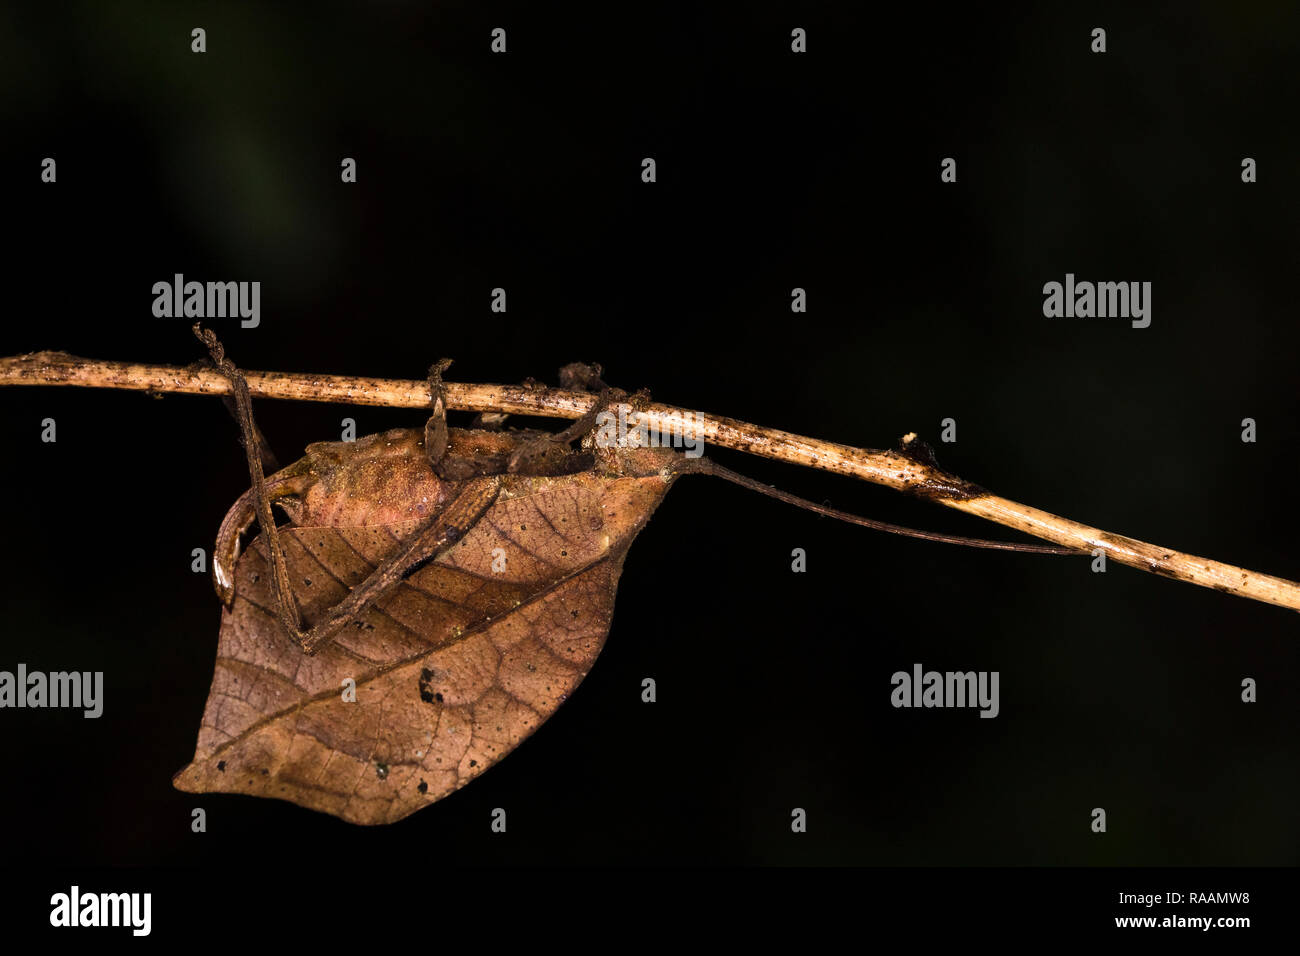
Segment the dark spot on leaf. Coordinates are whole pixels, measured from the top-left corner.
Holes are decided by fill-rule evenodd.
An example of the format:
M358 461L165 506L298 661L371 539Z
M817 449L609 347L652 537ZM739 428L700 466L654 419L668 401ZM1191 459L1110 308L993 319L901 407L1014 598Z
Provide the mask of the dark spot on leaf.
M469 763L470 767L476 767L477 765L477 761L473 759L471 759Z
M226 763L223 759L223 761L218 761L217 768L219 772L224 772L226 768Z
M387 764L380 762L376 762L376 773L379 779L384 780L388 775L389 771L389 767Z
M311 579L307 578L304 577L303 581L306 586L311 587L312 583Z
M444 699L443 695L440 693L435 693L434 696L437 702L442 703Z
M420 673L418 683L418 688L420 699L426 703L432 703L435 698L431 683L436 677L435 671L429 668L423 668ZM441 695L437 695L437 699L441 701Z
M428 790L427 782L422 779L419 783L417 787L418 792L422 794L426 794Z

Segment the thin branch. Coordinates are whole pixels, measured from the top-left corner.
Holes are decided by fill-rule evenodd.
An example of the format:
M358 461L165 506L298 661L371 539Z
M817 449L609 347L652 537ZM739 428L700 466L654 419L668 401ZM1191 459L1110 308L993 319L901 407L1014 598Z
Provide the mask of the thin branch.
M941 470L918 456L901 451L862 449L656 403L638 404L629 421L668 431L679 427L684 417L696 424L694 435L714 445L860 479L910 493L1069 548L1104 553L1109 560L1179 580L1300 611L1300 584L1110 533L998 496ZM229 395L230 383L216 370L88 360L59 352L40 352L0 359L0 385L70 385L164 393ZM431 406L429 381L250 371L244 373L252 397L422 409ZM592 393L542 387L474 384L446 382L443 390L448 409L574 419L590 411L597 399Z

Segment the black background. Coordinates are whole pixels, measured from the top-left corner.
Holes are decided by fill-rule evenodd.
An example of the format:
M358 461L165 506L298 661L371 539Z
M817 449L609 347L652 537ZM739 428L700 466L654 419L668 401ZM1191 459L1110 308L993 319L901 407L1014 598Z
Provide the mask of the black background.
M456 381L547 380L573 359L603 362L609 381L668 402L855 445L885 448L913 429L936 445L944 467L1009 497L1123 534L1297 579L1295 346L1297 10L1172 4L1139 14L1098 4L1006 14L986 7L898 19L878 9L762 3L734 13L669 2L600 13L470 3L25 5L0 12L0 108L7 257L0 355L39 349L183 365L202 357L185 321L153 318L151 284L173 276L262 282L262 326L213 323L243 367L421 378L433 358L453 355ZM248 480L233 421L216 400L46 388L0 390L3 524L0 668L104 670L105 715L23 710L0 713L0 810L10 851L52 864L243 864L269 857L312 868L351 853L374 862L1292 865L1300 854L1295 737L1300 650L1295 613L1113 566L1093 575L1086 561L982 552L889 537L812 516L708 478L683 479L629 552L608 645L579 692L520 749L470 786L395 826L363 829L281 802L173 791L169 778L190 759L210 679L220 612L208 578L189 569ZM957 533L1002 536L1001 529L873 487L716 449L718 461L805 496L872 517ZM1001 672L1001 716L890 708L890 675L913 665ZM423 423L419 413L262 401L258 420L283 463L354 416L360 433ZM1065 276L1153 282L1153 322L1043 318L1041 286ZM492 27L508 29L509 54L488 52ZM1092 27L1107 28L1109 53L1089 53ZM488 311L492 287L508 289L508 314ZM808 289L808 314L790 314L792 287ZM489 832L491 808L508 809L508 834ZM958 183L939 183L942 157L958 159ZM790 53L792 27L808 29L808 54ZM342 157L357 158L359 183L340 183ZM808 833L790 833L791 807L807 808ZM38 181L43 157L58 160L58 184ZM1259 183L1240 182L1242 157L1259 161ZM1259 703L1240 703L1242 678L1259 681ZM1107 808L1108 833L1090 832L1091 808ZM192 27L207 29L208 53L190 53ZM808 550L808 573L790 573L793 547ZM642 157L657 159L658 183L640 182ZM957 420L957 443L937 442L944 417ZM57 419L58 443L40 442L42 418ZM659 702L640 702L644 676L657 679ZM189 831L194 806L207 810L208 833ZM1258 420L1258 443L1239 440L1246 416Z

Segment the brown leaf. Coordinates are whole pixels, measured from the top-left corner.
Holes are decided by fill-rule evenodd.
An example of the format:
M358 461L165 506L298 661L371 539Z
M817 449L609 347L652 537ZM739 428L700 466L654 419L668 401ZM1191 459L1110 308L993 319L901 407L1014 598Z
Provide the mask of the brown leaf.
M451 550L416 571L361 613L315 655L307 656L277 623L264 540L260 534L235 565L233 606L223 611L215 672L192 763L175 776L174 785L187 792L235 792L283 799L363 825L394 822L461 787L510 752L564 701L590 669L609 632L616 586L627 549L671 484L671 450L590 450L596 466L570 474L505 475L497 501ZM348 443L313 444L304 460L286 470L299 494L281 504L292 519L280 534L305 626L319 619L452 497L462 482L434 476L416 430L398 430ZM451 457L496 471L520 439L517 433L452 430ZM355 681L355 703L344 700L345 681Z

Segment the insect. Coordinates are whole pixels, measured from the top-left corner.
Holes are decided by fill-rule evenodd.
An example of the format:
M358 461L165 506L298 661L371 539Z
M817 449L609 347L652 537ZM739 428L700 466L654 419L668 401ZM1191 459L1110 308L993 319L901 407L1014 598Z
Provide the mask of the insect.
M299 461L266 477L247 384L212 334L196 328L219 369L230 378L249 467L251 488L233 505L219 529L212 570L223 611L214 677L192 762L174 777L175 787L188 792L231 792L283 799L363 825L397 821L468 783L512 750L557 709L589 671L609 632L617 584L629 546L680 474L716 474L800 506L865 525L958 543L1052 553L1075 553L1066 549L987 542L895 528L811 504L675 450L598 441L593 424L602 411L628 396L603 386L595 372L581 377L602 390L591 412L560 433L447 426L440 362L430 372L431 413L424 429L398 429L346 442L314 443ZM243 550L241 537L257 522L261 533ZM279 527L273 507L289 519Z

